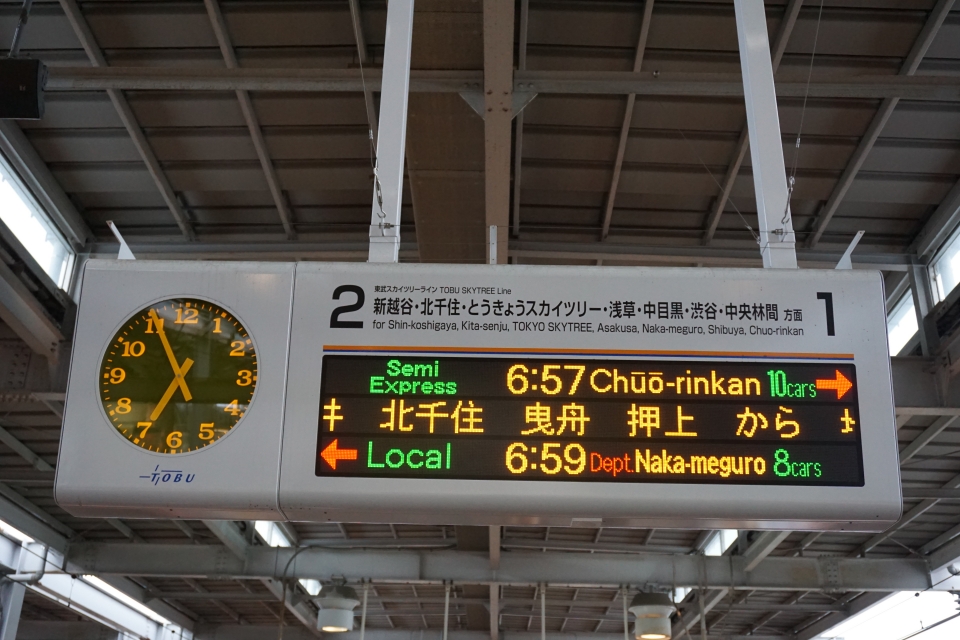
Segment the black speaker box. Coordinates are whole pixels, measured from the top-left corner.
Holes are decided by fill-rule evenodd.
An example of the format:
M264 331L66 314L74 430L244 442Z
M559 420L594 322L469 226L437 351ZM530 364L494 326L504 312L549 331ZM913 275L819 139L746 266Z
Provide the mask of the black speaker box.
M43 90L46 82L47 74L47 67L39 60L16 58L0 58L0 119L41 119L44 112Z

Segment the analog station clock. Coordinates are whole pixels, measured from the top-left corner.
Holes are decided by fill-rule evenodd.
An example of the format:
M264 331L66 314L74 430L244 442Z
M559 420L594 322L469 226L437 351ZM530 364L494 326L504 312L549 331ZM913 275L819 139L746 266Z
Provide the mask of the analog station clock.
M192 298L175 298L157 302L132 315L116 332L103 355L98 383L102 406L108 420L119 433L136 446L159 454L179 454L197 450L213 444L226 435L241 421L254 397L258 374L257 353L250 333L232 313L209 301Z

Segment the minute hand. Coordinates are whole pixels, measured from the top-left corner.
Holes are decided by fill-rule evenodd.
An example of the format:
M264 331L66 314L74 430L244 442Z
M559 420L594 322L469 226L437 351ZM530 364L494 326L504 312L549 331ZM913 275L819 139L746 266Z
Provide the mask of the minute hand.
M153 322L171 366L175 375L175 379L183 394L185 400L189 401L193 398L186 384L184 377L184 372L182 372L163 329L163 324L154 309L150 309L149 314Z

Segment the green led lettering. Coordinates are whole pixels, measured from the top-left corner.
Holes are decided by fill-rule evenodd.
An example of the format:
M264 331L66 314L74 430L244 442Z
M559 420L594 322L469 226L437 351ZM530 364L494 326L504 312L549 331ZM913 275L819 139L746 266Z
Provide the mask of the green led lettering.
M401 365L400 361L394 359L387 362L387 374L392 377L400 375L400 369Z
M446 393L451 395L457 393L457 383L454 381L452 381L447 383L446 388L447 389Z
M435 449L427 451L427 456L425 464L426 468L431 469L441 469L441 460L442 456L440 451Z
M378 464L373 462L372 458L373 454L373 441L368 441L368 459L367 463L369 468L382 468L385 466L382 462Z
M424 455L423 451L417 449L413 449L408 452L406 457L408 466L415 469L423 466L424 464L423 459ZM415 455L419 456L420 460L419 462L414 462L414 457Z
M382 388L384 380L384 377L380 376L372 376L370 379L370 393L380 394L384 393Z
M774 472L778 477L790 477L807 478L814 477L818 478L822 476L822 467L820 462L801 462L791 461L789 452L784 449L777 449L774 455L775 459Z
M451 444L448 442L446 445L446 469L450 469L451 449Z
M790 475L789 454L785 449L777 449L774 455L775 459L774 470L775 474L781 477L785 477Z
M405 461L406 461L404 453L399 449L392 449L387 452L385 459L386 464L391 468L395 469L399 468L404 465ZM397 462L392 462L391 457L395 454L400 457Z

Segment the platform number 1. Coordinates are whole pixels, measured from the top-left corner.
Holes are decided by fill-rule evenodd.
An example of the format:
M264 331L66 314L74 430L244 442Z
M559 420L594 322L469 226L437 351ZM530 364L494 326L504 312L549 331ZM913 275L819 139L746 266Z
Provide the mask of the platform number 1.
M817 298L824 301L827 327L827 336L835 336L834 312L833 305L833 297L831 292L817 292Z

